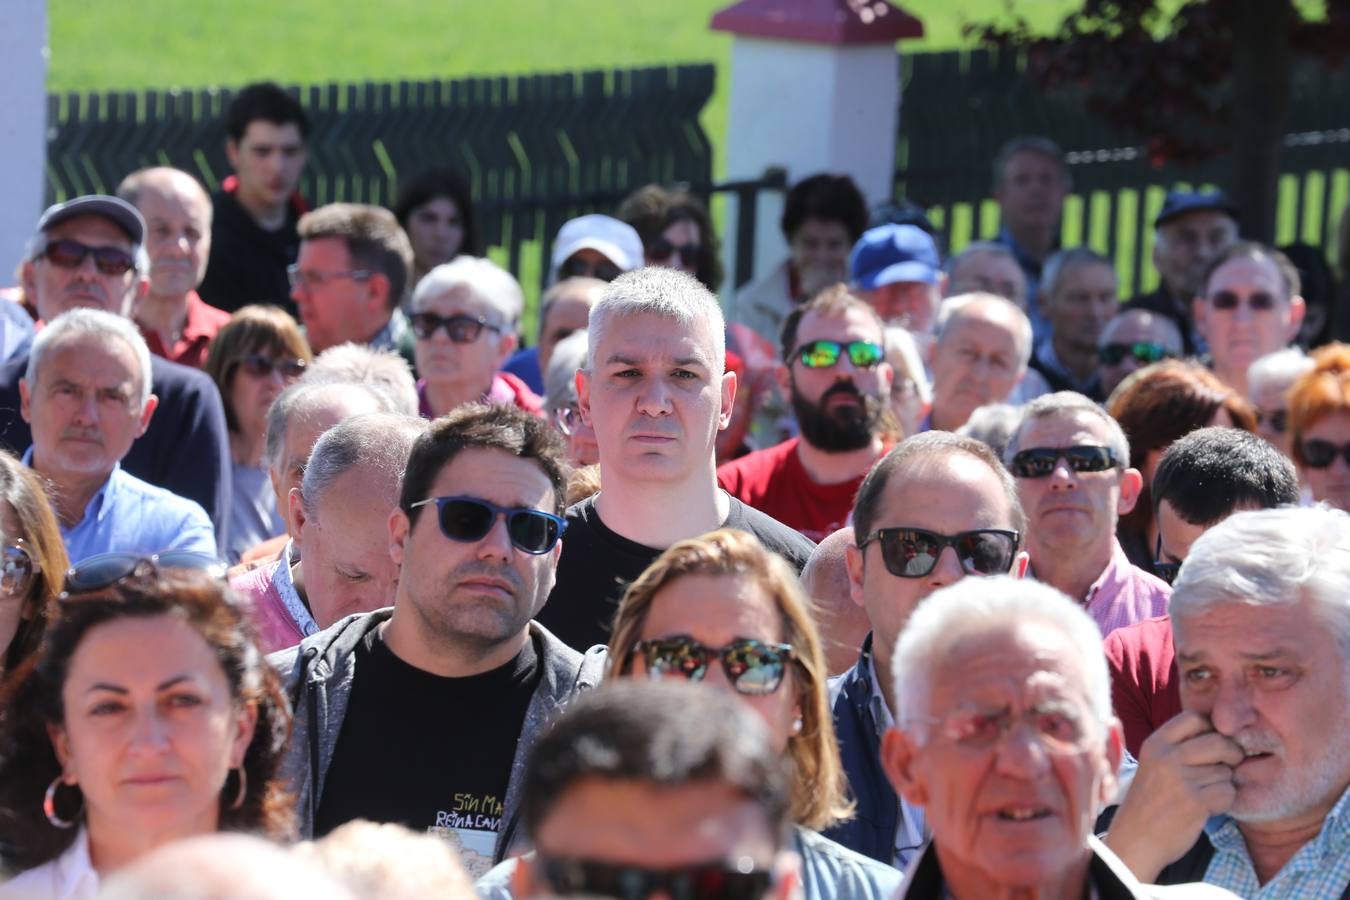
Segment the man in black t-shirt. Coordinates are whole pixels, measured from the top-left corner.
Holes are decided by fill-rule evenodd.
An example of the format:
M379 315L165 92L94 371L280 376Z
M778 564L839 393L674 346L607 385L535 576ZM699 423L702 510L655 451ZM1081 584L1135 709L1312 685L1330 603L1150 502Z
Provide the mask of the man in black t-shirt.
M717 486L714 441L730 420L736 389L736 375L725 370L725 324L716 298L693 277L673 269L650 267L623 274L608 285L590 315L587 365L578 374L578 405L582 416L595 430L603 481L601 492L569 508L557 583L538 619L578 651L608 640L615 608L625 588L668 546L725 526L750 532L800 571L815 545L799 533L728 495Z
M389 516L390 554L399 571L395 608L348 617L272 658L285 679L295 710L295 724L284 768L298 801L302 835L320 835L354 818L396 823L446 838L475 878L504 856L515 832L520 795L519 772L534 738L576 691L597 684L603 669L603 650L582 657L531 620L549 594L558 560L565 464L561 440L543 420L509 406L465 405L438 421L413 444L397 507Z

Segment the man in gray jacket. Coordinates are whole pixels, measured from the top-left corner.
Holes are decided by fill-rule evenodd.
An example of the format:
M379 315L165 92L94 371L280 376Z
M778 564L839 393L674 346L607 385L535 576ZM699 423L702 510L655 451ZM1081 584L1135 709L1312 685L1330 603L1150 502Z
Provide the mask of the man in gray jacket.
M475 878L503 857L515 834L523 762L537 735L575 693L598 682L603 670L603 650L577 654L532 620L551 590L560 551L565 466L561 442L544 421L507 406L465 405L437 422L413 444L397 508L389 514L390 554L399 571L395 608L347 617L271 659L282 673L295 709L294 729L285 768L298 802L302 835L319 836L354 818L396 823L445 837Z

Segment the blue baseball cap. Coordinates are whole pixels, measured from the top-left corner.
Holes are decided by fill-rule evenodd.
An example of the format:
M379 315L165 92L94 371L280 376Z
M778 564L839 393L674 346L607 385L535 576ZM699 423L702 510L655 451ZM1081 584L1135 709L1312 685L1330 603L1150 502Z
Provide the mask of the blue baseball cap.
M867 230L855 245L850 256L850 278L859 289L868 290L899 282L937 283L941 274L941 265L937 248L933 238L920 227L910 224L886 224Z
M1172 191L1167 194L1162 208L1154 222L1155 228L1171 220L1196 211L1219 211L1236 220L1237 214L1236 208L1221 190L1192 192L1188 191Z

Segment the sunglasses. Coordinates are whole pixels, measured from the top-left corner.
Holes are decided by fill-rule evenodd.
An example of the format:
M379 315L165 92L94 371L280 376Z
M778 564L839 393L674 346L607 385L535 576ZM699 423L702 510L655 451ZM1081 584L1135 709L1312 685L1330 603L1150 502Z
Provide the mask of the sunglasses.
M885 358L883 348L876 343L861 341L842 342L822 339L808 342L799 347L795 354L806 368L827 368L837 364L846 351L851 364L859 368L873 368Z
M998 529L980 529L948 535L917 528L886 528L873 532L858 546L861 551L874 542L879 543L884 565L893 576L904 578L926 577L933 571L945 547L953 547L964 572L974 575L1007 574L1011 569L1020 536L1018 532Z
M34 576L42 569L26 548L23 539L19 538L13 545L4 546L0 551L0 594L12 598L26 596Z
M114 552L99 554L89 557L67 570L65 577L65 589L59 598L64 599L72 594L102 590L129 578L155 578L162 569L187 569L204 571L219 579L225 579L226 567L214 556L198 552L180 550L148 555Z
M416 337L425 340L431 339L438 330L444 329L447 336L453 343L466 344L476 341L484 329L500 334L502 329L481 316L457 315L445 317L429 312L420 312L409 315L409 321Z
M1031 448L1020 451L1013 457L1010 468L1013 475L1020 478L1042 478L1052 474L1059 459L1064 459L1075 473L1106 471L1117 465L1115 454L1110 447L1085 445L1061 448Z
M468 543L480 540L488 534L500 515L505 517L508 536L513 546L523 552L535 555L547 553L554 547L566 529L567 522L558 516L537 509L525 507L502 507L488 501L466 496L432 498L412 504L413 509L432 504L436 505L440 530L446 538L458 542Z
M649 244L646 249L647 256L654 261L664 261L670 259L674 254L678 254L681 264L688 267L696 267L701 249L701 244L693 243L676 245L664 237L658 237Z
M673 900L761 900L772 885L772 873L756 869L749 859L719 861L658 870L591 860L559 859L538 855L536 862L541 867L544 878L559 896L614 898L618 900L644 900L654 894L666 895Z
M1170 585L1174 582L1181 566L1180 562L1172 563L1162 560L1161 535L1160 533L1154 546L1155 550L1152 568L1156 575Z
M135 267L135 259L131 253L115 247L92 247L71 239L58 239L48 243L42 252L41 256L57 266L66 269L75 269L82 265L86 257L92 255L98 272L105 275L115 276L124 274Z
M1228 311L1236 310L1243 301L1237 294L1231 291L1219 291L1210 298L1210 303L1215 310ZM1258 291L1248 296L1245 301L1248 308L1254 312L1263 312L1273 310L1277 302L1273 295L1266 292Z
M559 268L559 278L582 277L592 277L605 282L612 281L624 272L620 267L609 261L605 260L593 263L576 257L572 257L562 263Z
M1117 365L1128 356L1141 364L1151 364L1173 356L1162 344L1151 342L1138 342L1130 344L1120 343L1110 343L1098 348L1098 358L1101 363L1112 366Z
M1256 411L1256 417L1258 424L1268 424L1273 431L1279 434L1283 434L1287 430L1288 424L1288 411L1284 409L1267 412L1258 408Z
M264 378L271 377L274 372L279 372L284 379L290 381L298 378L305 373L306 364L304 360L296 358L286 359L279 359L256 353L246 355L240 358L237 364L240 370L254 378Z
M1339 454L1350 466L1350 444L1338 446L1330 441L1318 439L1302 439L1299 445L1301 456L1305 465L1311 468L1320 469L1329 468Z
M769 643L752 639L736 639L722 647L709 647L686 635L676 635L670 637L639 641L632 652L641 654L650 677L653 681L677 675L696 682L704 678L712 661L718 658L729 681L738 693L753 696L762 696L774 693L782 683L788 662L795 657L790 644Z

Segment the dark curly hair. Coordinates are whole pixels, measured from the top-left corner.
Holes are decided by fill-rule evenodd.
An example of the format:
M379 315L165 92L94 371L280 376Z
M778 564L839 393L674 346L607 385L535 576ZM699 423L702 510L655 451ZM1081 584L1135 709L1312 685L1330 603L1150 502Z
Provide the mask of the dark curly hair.
M681 221L692 222L699 230L699 252L694 274L705 287L716 294L721 288L724 272L719 252L719 242L708 210L701 200L682 187L668 188L655 184L650 184L636 190L623 201L617 212L617 217L633 227L638 233L645 248L660 237L667 228Z
M64 724L62 693L72 658L86 635L97 626L125 618L172 616L183 620L201 635L219 662L234 701L256 703L258 714L255 732L242 760L248 788L241 806L232 808L238 781L228 775L219 800L219 829L260 833L282 839L293 835L293 804L277 775L290 729L290 709L277 675L263 657L241 603L224 583L201 571L167 569L152 577L131 576L103 590L79 594L62 600L37 653L10 675L0 692L0 855L11 870L32 868L56 858L72 844L77 829L58 829L47 820L42 809L45 788L63 772L47 728Z

